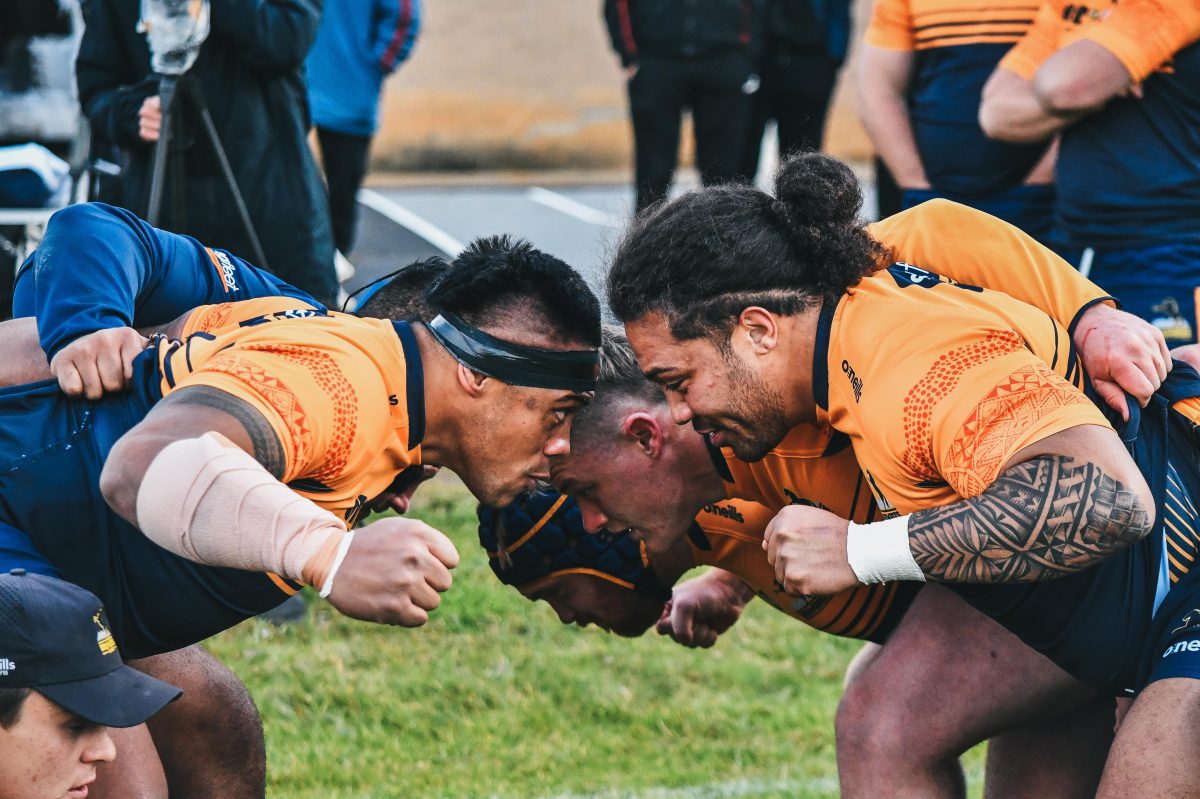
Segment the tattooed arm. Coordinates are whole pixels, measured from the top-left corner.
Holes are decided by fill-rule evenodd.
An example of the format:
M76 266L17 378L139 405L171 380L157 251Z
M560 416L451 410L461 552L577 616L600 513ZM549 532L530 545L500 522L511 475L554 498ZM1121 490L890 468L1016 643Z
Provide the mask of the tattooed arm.
M136 507L138 492L147 469L161 450L173 442L198 437L210 432L218 433L252 456L276 479L282 479L286 466L284 450L277 434L262 413L244 401L213 387L197 385L180 388L159 402L144 419L121 438L110 451L100 478L100 488L108 504L122 517L136 524Z
M1154 503L1148 487L1114 432L1095 425L1081 425L1044 438L1014 454L993 484L974 497L900 517L907 520L907 547L919 573L903 578L976 583L1022 582L1051 579L1081 570L1143 538L1154 525ZM860 583L848 555L848 522L827 511L813 507L787 506L767 527L764 544L779 580L790 593L828 595Z
M1154 523L1154 505L1148 487L1124 451L1112 451L1121 444L1108 441L1101 427L1077 427L1050 437L1021 452L995 482L976 497L912 514L909 520L909 548L918 567L928 577L942 581L978 583L1023 582L1051 579L1081 570L1145 537Z

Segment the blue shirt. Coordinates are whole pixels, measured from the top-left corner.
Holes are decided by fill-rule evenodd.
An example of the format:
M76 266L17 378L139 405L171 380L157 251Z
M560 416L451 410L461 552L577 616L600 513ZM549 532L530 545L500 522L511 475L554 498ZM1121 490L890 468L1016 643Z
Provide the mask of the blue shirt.
M376 131L378 99L383 78L394 71L409 55L418 35L420 24L420 0L330 0L326 4L316 39L306 63L313 121L319 127L349 135L369 137Z

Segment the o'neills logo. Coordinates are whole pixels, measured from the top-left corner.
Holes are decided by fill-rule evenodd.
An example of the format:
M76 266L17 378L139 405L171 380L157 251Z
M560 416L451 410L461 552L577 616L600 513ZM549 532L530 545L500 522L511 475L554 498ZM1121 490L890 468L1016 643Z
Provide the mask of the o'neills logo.
M734 506L722 506L711 504L703 507L704 512L720 516L720 517L734 520L740 523L744 523L744 517Z
M236 268L229 259L226 253L214 250L217 259L221 266L222 278L227 289L231 292L238 292L239 290L235 277Z
M1162 656L1164 658L1170 655L1182 652L1195 652L1200 651L1200 640L1193 640L1187 641L1182 641L1175 644L1167 649Z
M856 402L860 402L863 385L863 381L857 377L854 370L846 360L843 360L841 366L843 372L848 378L855 396Z
M8 658L0 658L0 676L8 676L10 672L16 668L16 664Z

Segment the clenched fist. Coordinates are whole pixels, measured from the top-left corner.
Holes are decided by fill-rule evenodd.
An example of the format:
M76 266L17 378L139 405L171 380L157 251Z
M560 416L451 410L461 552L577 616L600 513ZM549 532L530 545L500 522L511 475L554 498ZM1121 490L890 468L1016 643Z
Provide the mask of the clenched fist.
M452 582L450 571L458 564L459 556L452 542L441 532L416 519L386 518L358 529L335 578L329 601L343 614L360 620L411 627L421 626L428 621L429 613L440 605L440 593L449 589Z
M668 635L682 646L708 648L739 619L747 603L755 594L733 575L718 569L714 570L676 586L656 626L658 634Z
M69 396L83 395L88 399L99 399L103 394L117 392L125 389L132 377L132 361L147 347L148 339L132 328L122 327L99 330L75 340L60 350L50 362L50 371L58 381L62 391Z
M775 568L776 579L788 593L795 595L830 595L858 585L859 581L848 563L847 542L848 521L822 509L807 506L791 505L780 511L768 525L764 535L764 546L769 561Z

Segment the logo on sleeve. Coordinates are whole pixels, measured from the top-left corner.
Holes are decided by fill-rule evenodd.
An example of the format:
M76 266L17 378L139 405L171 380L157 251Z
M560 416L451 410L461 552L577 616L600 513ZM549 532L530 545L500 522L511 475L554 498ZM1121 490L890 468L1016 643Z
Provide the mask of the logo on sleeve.
M213 251L220 265L222 279L227 291L236 293L240 290L235 278L236 268L224 251L214 250Z

